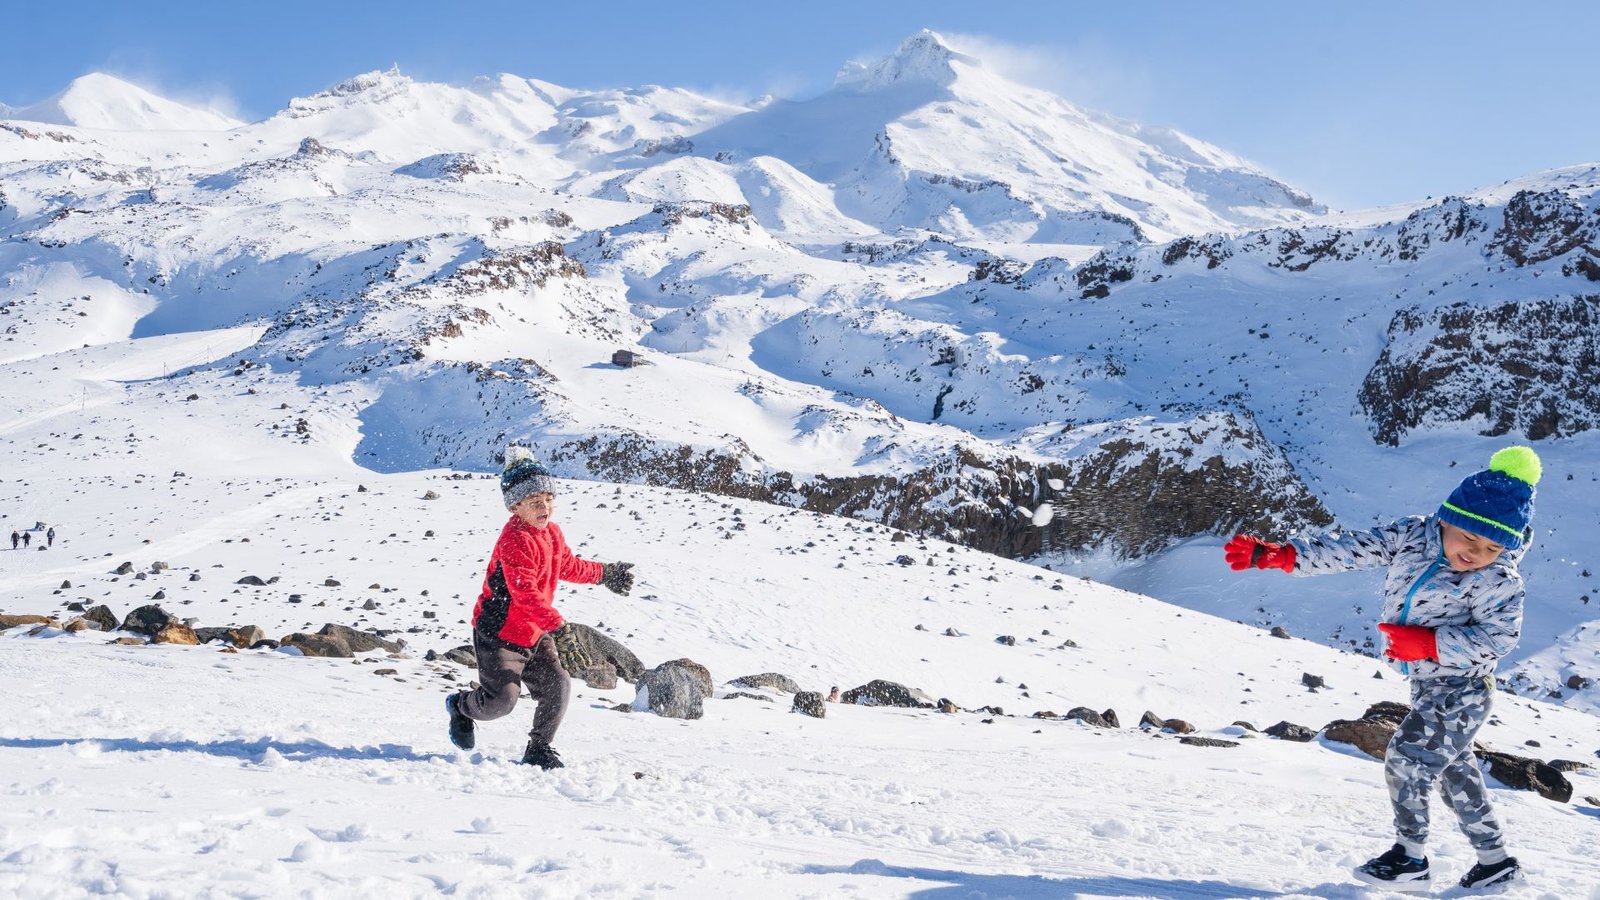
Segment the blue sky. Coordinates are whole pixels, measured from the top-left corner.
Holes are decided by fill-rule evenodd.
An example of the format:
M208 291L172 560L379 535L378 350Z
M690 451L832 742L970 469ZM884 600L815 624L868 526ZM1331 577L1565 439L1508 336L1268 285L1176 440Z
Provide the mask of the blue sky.
M1600 120L1593 97L1592 37L1600 28L1600 4L1559 1L1525 5L1479 2L1220 3L1126 3L821 0L796 5L754 1L561 3L497 0L369 3L289 0L269 3L79 1L7 5L0 65L0 102L23 106L44 99L90 71L114 73L176 99L214 101L245 120L268 117L292 97L312 94L353 74L397 65L413 78L464 83L476 75L507 72L575 87L678 86L740 100L766 93L799 98L824 90L845 60L879 57L924 26L968 42L991 67L1091 108L1147 123L1172 126L1243 156L1337 208L1356 208L1460 192L1549 168L1600 160Z

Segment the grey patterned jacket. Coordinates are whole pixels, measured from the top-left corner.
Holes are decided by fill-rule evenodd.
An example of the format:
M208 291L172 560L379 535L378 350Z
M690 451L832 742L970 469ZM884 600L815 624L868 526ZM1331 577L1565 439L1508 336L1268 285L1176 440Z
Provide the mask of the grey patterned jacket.
M1434 627L1439 661L1391 662L1392 667L1414 679L1448 676L1481 676L1493 674L1498 659L1510 652L1519 642L1525 592L1517 565L1529 546L1531 531L1519 550L1505 552L1493 564L1470 572L1455 572L1445 560L1438 518L1414 516L1366 531L1336 532L1291 539L1296 552L1295 576L1306 576L1385 567L1382 622Z

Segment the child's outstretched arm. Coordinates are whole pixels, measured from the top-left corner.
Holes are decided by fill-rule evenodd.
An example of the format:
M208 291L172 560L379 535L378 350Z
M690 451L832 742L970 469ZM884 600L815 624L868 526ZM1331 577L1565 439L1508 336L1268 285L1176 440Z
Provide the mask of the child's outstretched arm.
M1386 525L1364 530L1336 531L1294 538L1288 544L1294 551L1296 563L1290 574L1309 576L1388 567L1416 530L1421 528L1425 520L1421 517L1410 517Z

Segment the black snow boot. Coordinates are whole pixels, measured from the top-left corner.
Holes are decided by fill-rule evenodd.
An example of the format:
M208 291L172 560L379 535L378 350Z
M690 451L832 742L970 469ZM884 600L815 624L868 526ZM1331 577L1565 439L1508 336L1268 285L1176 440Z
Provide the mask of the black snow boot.
M1499 862L1491 864L1477 863L1459 881L1460 887L1473 888L1506 883L1519 879L1521 870L1515 857L1509 857Z
M1427 858L1413 859L1402 846L1397 843L1388 851L1356 868L1353 873L1357 880L1370 884L1379 885L1395 891L1426 891L1432 886Z
M446 696L445 704L450 718L449 725L449 737L452 744L463 750L472 750L475 745L475 722L459 710L459 694L453 693Z
M565 767L558 753L549 745L530 738L521 763L537 766L546 770Z

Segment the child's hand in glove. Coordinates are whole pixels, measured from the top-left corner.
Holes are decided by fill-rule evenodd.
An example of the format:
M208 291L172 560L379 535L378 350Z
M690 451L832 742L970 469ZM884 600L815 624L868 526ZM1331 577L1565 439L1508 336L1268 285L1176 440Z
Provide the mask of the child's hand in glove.
M634 564L626 562L603 563L603 571L600 584L617 594L627 596L634 583L634 575L629 571Z
M1420 626L1381 623L1376 627L1386 635L1389 644L1384 654L1393 660L1405 662L1433 659L1437 660L1437 643L1434 629Z
M1290 544L1281 545L1267 542L1251 535L1239 534L1224 545L1225 557L1233 571L1242 571L1253 567L1261 569L1275 568L1292 573L1295 567L1296 549Z

